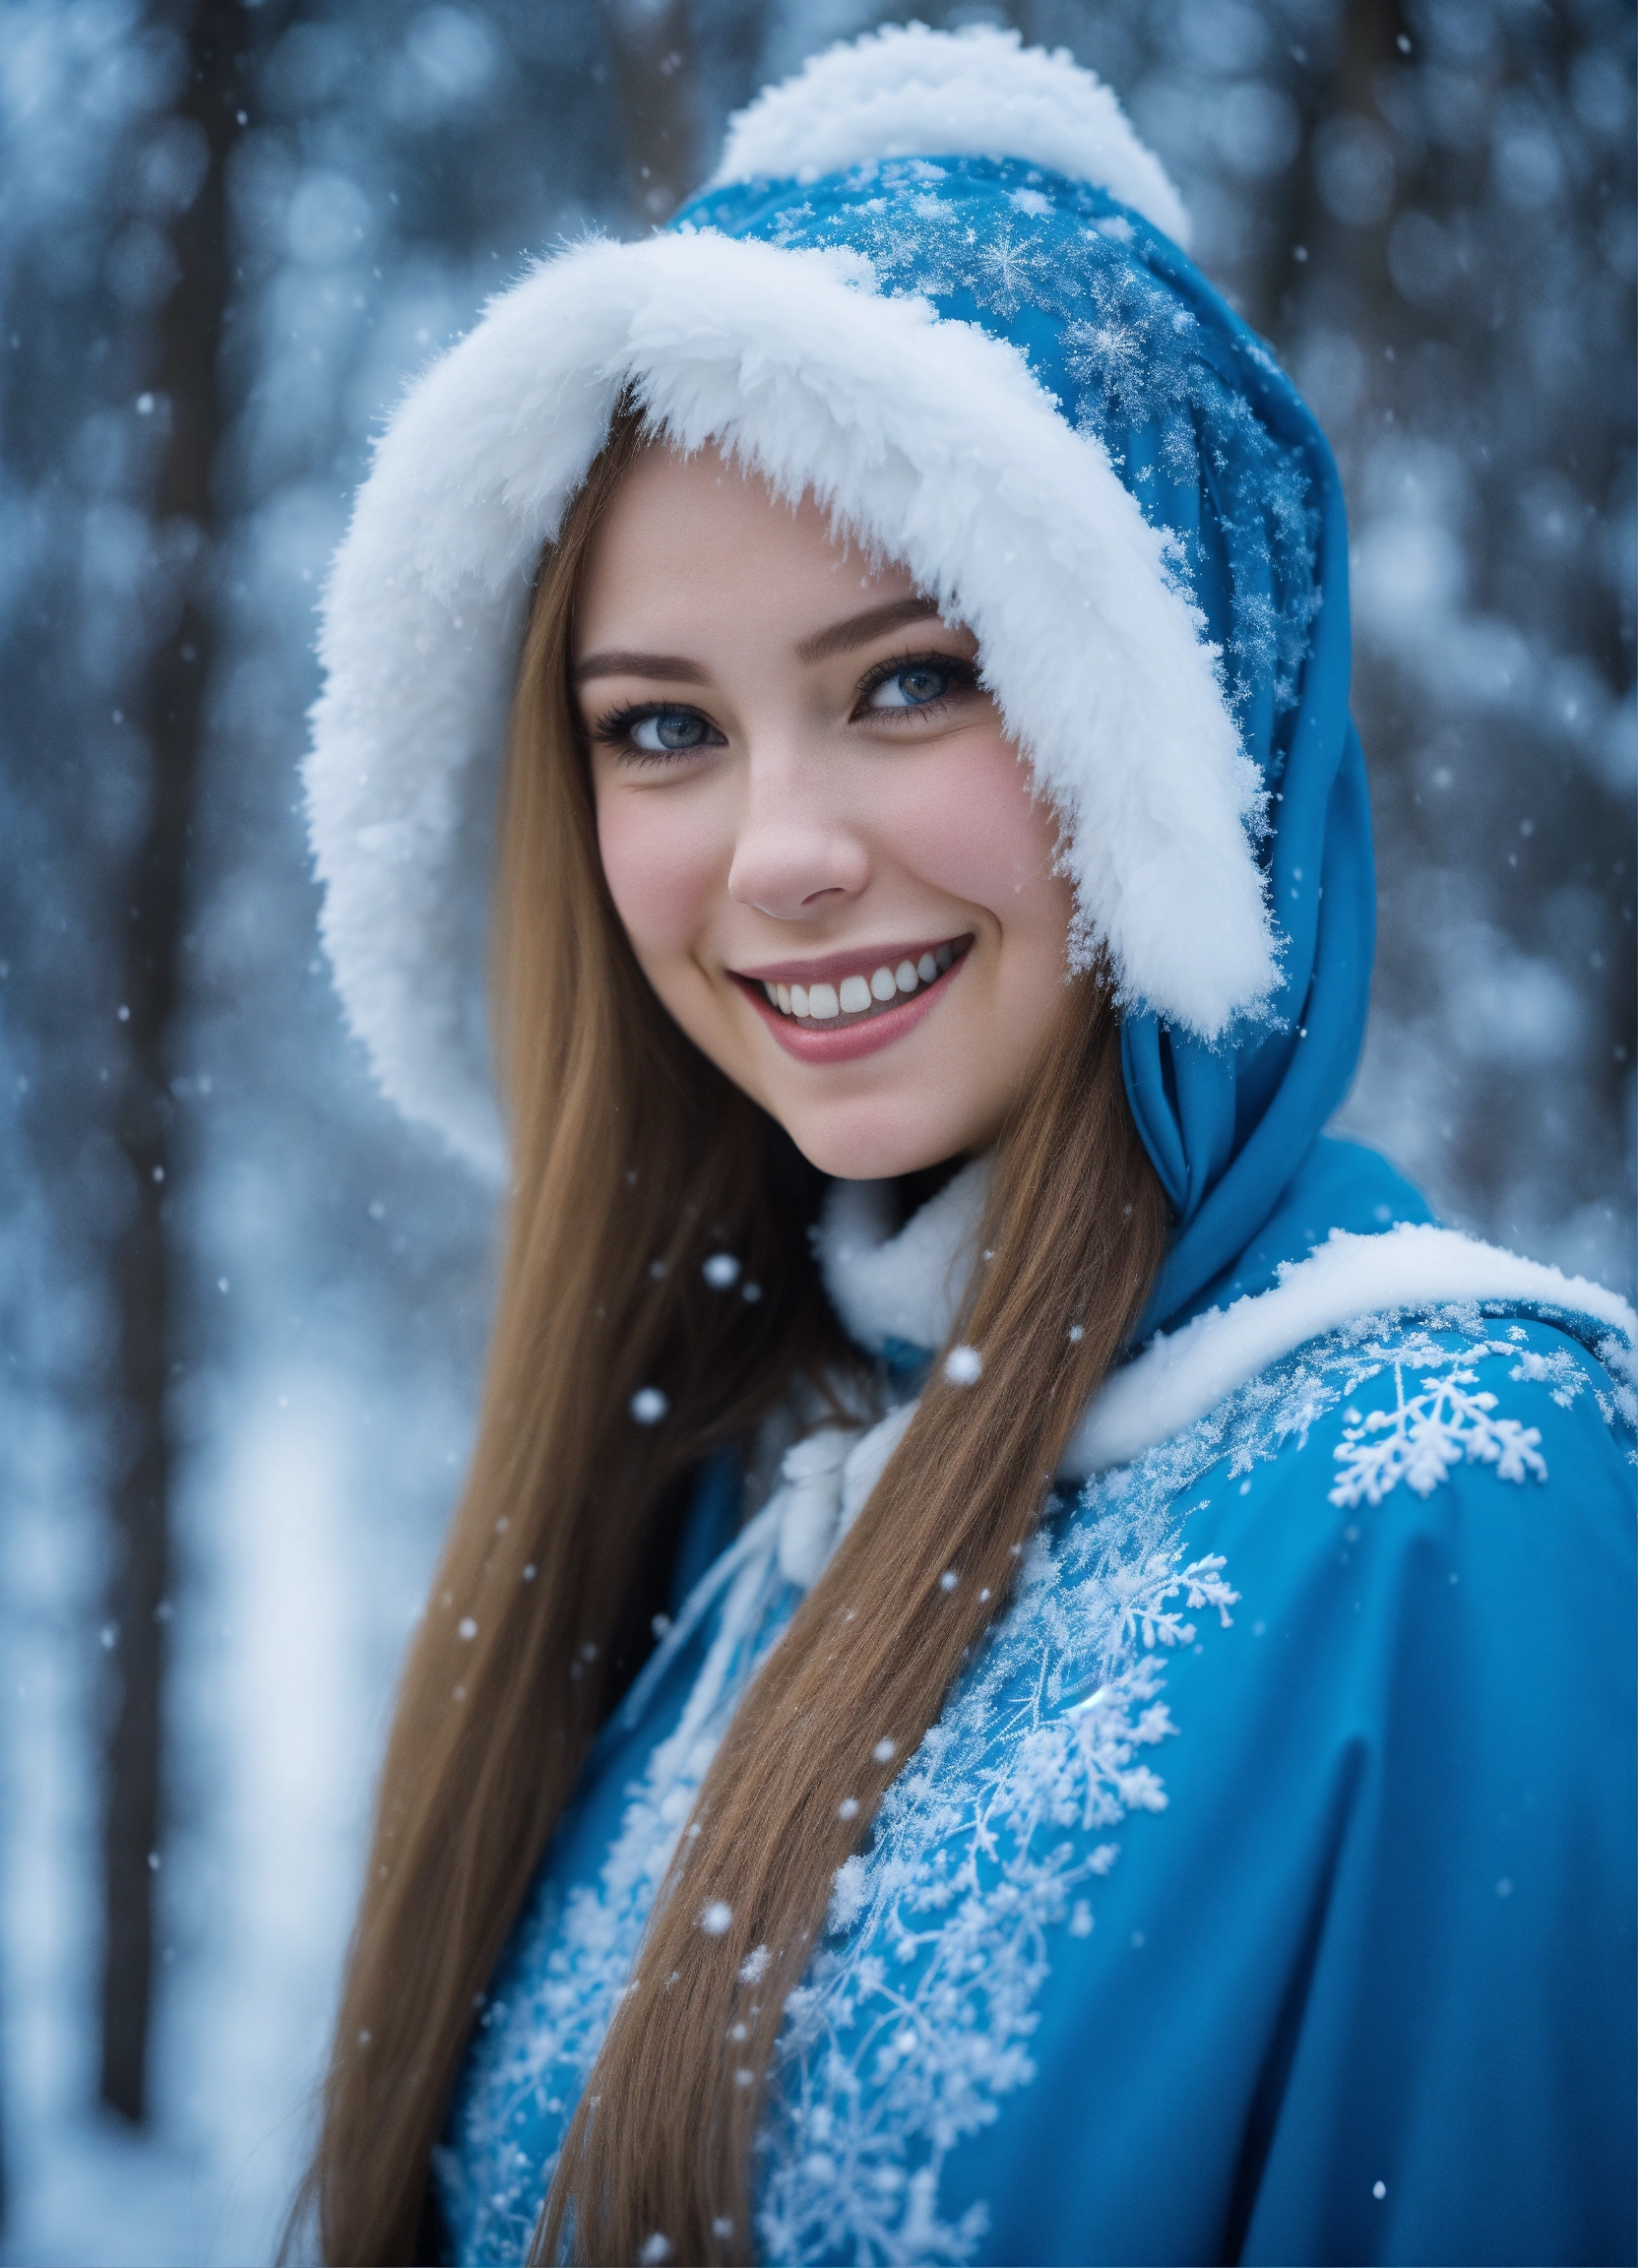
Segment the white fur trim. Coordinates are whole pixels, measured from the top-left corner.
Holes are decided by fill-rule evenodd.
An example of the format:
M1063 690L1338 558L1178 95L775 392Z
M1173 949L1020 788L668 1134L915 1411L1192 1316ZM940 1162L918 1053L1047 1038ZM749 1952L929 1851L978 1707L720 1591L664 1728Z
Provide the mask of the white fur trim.
M671 438L690 451L714 439L789 497L812 489L836 521L898 561L978 637L987 679L1062 824L1077 897L1076 958L1106 943L1120 997L1209 1040L1266 999L1277 977L1268 905L1249 838L1262 813L1262 785L1228 713L1198 616L1169 579L1167 540L1149 527L1096 441L1071 430L1014 348L966 324L938 321L920 298L880 295L869 263L853 253L787 250L703 232L583 244L536 268L414 386L386 430L333 569L319 635L325 674L305 776L312 843L326 893L322 928L348 1017L390 1097L474 1162L499 1169L503 1155L471 1010L475 958L462 927L488 889L480 852L530 579L629 381Z
M950 35L917 24L884 29L812 57L799 73L764 93L731 119L713 186L759 179L803 181L876 159L922 156L1012 158L1102 187L1186 248L1190 225L1181 198L1157 158L1138 139L1112 93L1063 49L1023 48L1019 31L977 26Z
M954 1326L974 1261L990 1169L988 1153L964 1166L941 1191L918 1208L897 1235L887 1233L892 1185L876 1181L836 1181L828 1193L815 1240L823 1284L838 1316L856 1345L878 1354L890 1338L932 1352L940 1348Z
M1407 1225L1381 1234L1357 1235L1338 1230L1305 1261L1282 1264L1276 1289L1207 1312L1168 1338L1159 1338L1107 1382L1089 1408L1060 1465L1061 1477L1074 1480L1129 1461L1194 1421L1273 1362L1307 1341L1373 1314L1437 1306L1497 1302L1539 1306L1593 1318L1617 1338L1628 1364L1638 1336L1638 1316L1621 1296L1595 1283L1433 1226Z

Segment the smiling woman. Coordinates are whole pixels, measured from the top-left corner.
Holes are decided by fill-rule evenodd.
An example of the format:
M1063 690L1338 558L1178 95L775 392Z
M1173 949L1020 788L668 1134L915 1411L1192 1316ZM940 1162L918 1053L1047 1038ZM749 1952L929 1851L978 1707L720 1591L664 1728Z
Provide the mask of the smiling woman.
M538 268L420 383L385 437L330 587L309 793L337 978L388 1091L507 1185L506 1256L474 1462L401 1690L309 2188L330 2261L1599 2260L1629 2256L1633 2115L1633 1314L1611 1293L1440 1229L1386 1161L1320 1133L1354 1068L1370 974L1373 887L1362 757L1347 714L1346 528L1327 445L1281 372L1181 253L1176 196L1095 80L1008 35L905 30L835 50L735 121L718 180L650 241L579 247ZM462 914L507 704L490 960L505 1139L465 1044Z
M1059 829L978 677L973 634L943 620L901 566L866 568L809 496L782 509L764 480L707 449L689 459L657 445L636 460L591 537L575 615L573 679L590 745L602 871L627 937L656 994L703 1054L776 1119L822 1171L857 1178L894 1177L987 1148L994 1140L1061 1007L1074 893L1057 860Z

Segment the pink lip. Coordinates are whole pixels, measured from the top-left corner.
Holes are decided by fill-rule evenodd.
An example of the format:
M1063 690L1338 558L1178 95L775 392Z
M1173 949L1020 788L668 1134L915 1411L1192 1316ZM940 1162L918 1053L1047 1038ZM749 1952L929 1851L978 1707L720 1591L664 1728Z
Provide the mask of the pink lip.
M858 1023L834 1032L799 1026L767 1001L760 982L776 980L771 976L754 981L740 975L740 989L788 1054L800 1062L817 1066L841 1065L870 1055L908 1036L937 1004L944 990L963 969L970 954L964 952L946 972L906 999ZM779 981L805 981L800 973L790 979L782 975L784 967L814 969L816 981L826 981L825 970L854 974L860 966L856 958L845 961L834 958L828 963L783 964Z
M913 942L858 948L823 957L773 964L730 972L746 981L811 985L816 982L838 982L850 974L867 975L880 967L895 969L907 958L914 965L924 953L936 952L941 945L957 945L958 938L946 935Z

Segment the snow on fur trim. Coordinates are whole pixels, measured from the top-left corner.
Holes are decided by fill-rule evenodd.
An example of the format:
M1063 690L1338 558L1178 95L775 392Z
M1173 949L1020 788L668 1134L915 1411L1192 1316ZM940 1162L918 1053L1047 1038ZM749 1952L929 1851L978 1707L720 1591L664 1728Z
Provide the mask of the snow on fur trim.
M1150 528L1096 440L1071 430L1015 348L910 296L881 295L868 260L850 251L793 251L703 231L576 246L536 268L413 386L382 437L325 594L319 646L327 680L315 707L305 780L312 844L325 894L322 929L348 1018L390 1098L474 1163L499 1171L504 1154L473 1024L463 900L483 881L471 872L473 799L491 790L531 579L629 383L655 423L689 452L713 440L788 497L812 489L835 523L897 561L978 638L986 680L1061 822L1078 906L1072 947L1080 964L1105 946L1120 997L1209 1040L1265 1001L1277 978L1269 908L1250 840L1263 810L1261 783L1230 719L1198 614L1173 581L1167 537Z
M810 59L799 73L765 92L732 118L712 187L759 179L810 181L826 173L882 158L949 156L1016 158L1105 189L1186 249L1190 223L1179 194L1153 154L1139 140L1111 92L1065 50L1024 49L1019 32L976 25L951 36L914 22L844 42Z
M1374 1314L1471 1304L1536 1307L1589 1318L1606 1328L1615 1344L1600 1354L1631 1374L1638 1338L1638 1316L1623 1297L1596 1283L1434 1226L1405 1225L1380 1234L1359 1235L1338 1230L1305 1261L1282 1264L1276 1289L1206 1312L1169 1337L1159 1337L1102 1388L1072 1438L1059 1469L1065 1480L1079 1480L1129 1461L1192 1423L1269 1365L1310 1340Z

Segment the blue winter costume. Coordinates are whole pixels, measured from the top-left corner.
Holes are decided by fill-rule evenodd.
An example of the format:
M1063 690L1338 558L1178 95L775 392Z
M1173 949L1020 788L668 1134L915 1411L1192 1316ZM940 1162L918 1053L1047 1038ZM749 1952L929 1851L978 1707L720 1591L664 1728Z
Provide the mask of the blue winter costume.
M1271 798L1256 850L1282 940L1278 992L1209 1040L1127 992L1126 1092L1178 1222L1139 1352L1087 1416L1011 1603L836 1880L828 1932L788 2012L756 2171L756 2248L769 2259L949 2261L1607 2261L1634 2256L1633 1316L1612 1294L1434 1228L1418 1196L1374 1155L1319 1137L1356 1063L1372 961L1373 884L1363 762L1349 717L1344 507L1326 442L1267 351L1143 212L1067 168L974 152L973 138L884 143L908 155L724 183L683 209L673 232L865 256L881 294L919 293L938 317L1009 343L1173 547L1169 570L1220 654L1225 704ZM696 1789L734 1705L883 1464L949 1315L928 1288L968 1249L982 1182L975 1168L892 1239L862 1190L837 1189L821 1252L842 1321L880 1364L886 1419L797 1446L772 1501L743 1526L740 1474L725 1460L703 1473L678 1565L672 1627L591 1757L474 2031L435 2174L454 2257L494 2262L524 2257L553 2163Z

